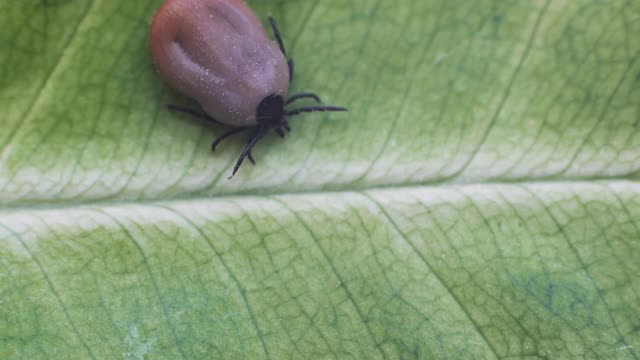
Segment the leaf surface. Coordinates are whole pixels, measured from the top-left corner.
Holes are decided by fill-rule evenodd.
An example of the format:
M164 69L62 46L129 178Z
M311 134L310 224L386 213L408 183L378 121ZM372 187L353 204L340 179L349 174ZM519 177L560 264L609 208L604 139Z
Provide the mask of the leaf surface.
M310 114L294 119L292 134L283 140L273 134L255 148L256 166L244 165L234 179L226 180L246 140L241 137L225 142L212 155L210 142L226 129L166 111L166 103L198 106L169 88L156 73L148 49L148 28L161 0L21 1L0 0L0 182L0 358L486 358L637 358L640 345L640 252L640 61L640 4L633 1L488 1L404 0L248 1L259 17L276 16L298 71L291 92L315 91L329 104L345 105L350 113Z

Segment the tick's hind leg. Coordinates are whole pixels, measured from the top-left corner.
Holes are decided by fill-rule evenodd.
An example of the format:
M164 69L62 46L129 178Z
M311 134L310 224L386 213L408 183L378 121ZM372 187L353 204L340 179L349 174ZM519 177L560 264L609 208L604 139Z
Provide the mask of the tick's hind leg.
M221 135L217 138L214 141L211 146L212 151L216 151L215 150L218 144L225 139L229 137L244 131L248 129L248 127L238 127L240 128L235 128Z
M285 103L285 105L288 105L296 101L301 99L310 98L314 100L319 103L321 103L322 102L319 96L313 93L309 93L303 92L305 93L300 93L289 97Z
M293 83L295 65L293 59L288 59L289 77L289 84Z
M280 49L285 57L287 56L286 49L283 41L277 24L274 18L270 16L269 15L268 19L271 24L274 34L275 37L279 45Z
M245 158L250 156L251 150L259 140L267 134L268 127L264 126L258 126L254 132L249 142L245 147L234 167L232 174L229 178L230 180L234 176L243 162Z
M278 43L279 47L286 59L287 55L286 49L279 30L277 23L273 17L269 17L268 19L271 25L276 39ZM294 74L295 65L293 59L288 58L287 62L289 70L289 84L291 84L293 80Z
M344 112L349 110L343 107L335 106L309 106L307 107L303 107L288 111L285 111L285 115L289 117L298 115L302 113L311 112Z

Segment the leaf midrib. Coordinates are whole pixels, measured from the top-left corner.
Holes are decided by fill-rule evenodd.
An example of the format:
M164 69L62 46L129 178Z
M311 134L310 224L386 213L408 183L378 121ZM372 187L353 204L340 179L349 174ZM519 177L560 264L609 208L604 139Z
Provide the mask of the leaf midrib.
M211 201L219 201L244 199L271 198L291 196L310 196L317 195L341 197L345 194L354 193L363 193L381 191L392 191L407 192L429 189L466 188L482 186L493 188L511 186L519 186L523 187L545 185L571 186L600 184L609 186L613 184L632 184L640 187L640 180L631 177L601 177L570 179L541 179L533 181L525 181L519 180L509 181L465 182L441 184L437 183L410 183L398 185L392 184L388 185L356 187L352 188L317 190L319 189L266 193L268 192L245 193L241 192L216 195L197 194L199 195L170 197L163 199L133 199L111 200L89 200L85 202L43 201L20 205L0 205L0 214L17 212L42 211L104 207L113 207L151 205Z

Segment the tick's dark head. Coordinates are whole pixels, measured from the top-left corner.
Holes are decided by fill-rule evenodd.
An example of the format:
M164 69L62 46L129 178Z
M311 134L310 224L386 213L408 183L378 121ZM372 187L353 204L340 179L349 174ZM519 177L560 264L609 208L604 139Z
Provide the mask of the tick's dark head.
M269 95L262 100L258 106L257 111L257 122L260 124L266 124L272 127L277 128L283 126L285 112L284 108L285 104L283 96L278 95Z

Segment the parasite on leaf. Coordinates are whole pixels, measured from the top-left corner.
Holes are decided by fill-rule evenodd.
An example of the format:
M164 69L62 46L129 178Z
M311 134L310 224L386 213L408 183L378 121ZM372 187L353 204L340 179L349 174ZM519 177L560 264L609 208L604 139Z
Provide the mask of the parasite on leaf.
M275 20L269 17L277 45L271 40L257 17L242 0L168 0L161 7L155 16L151 27L150 40L151 53L159 72L172 87L198 101L204 112L170 104L169 109L227 125L234 128L219 136L212 144L212 151L223 139L250 130L249 140L236 162L231 177L237 172L246 157L254 163L251 151L256 143L272 129L281 137L291 130L287 119L305 112L347 111L346 108L335 106L308 106L291 109L284 108L301 99L310 99L320 102L320 98L314 93L301 93L288 97L288 90L294 75L294 61L287 58L286 50Z

